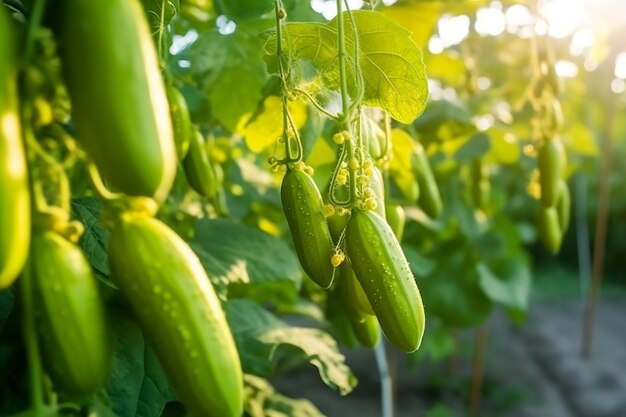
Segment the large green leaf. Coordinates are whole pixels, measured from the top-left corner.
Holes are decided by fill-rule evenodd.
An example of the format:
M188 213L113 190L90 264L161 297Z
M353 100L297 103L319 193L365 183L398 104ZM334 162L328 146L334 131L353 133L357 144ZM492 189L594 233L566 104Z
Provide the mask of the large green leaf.
M428 94L428 87L422 52L410 38L410 32L391 19L378 12L364 11L352 12L358 34L356 38L348 14L344 13L342 17L346 28L345 42L347 59L349 89L353 97L358 91L355 55L362 74L363 100L365 104L382 108L388 111L393 118L404 123L410 123L420 115L425 107ZM310 60L321 73L326 86L333 90L339 90L340 86L337 39L337 18L328 23L290 23L284 26L284 52L291 60L304 59ZM276 31L268 31L266 35L266 57L270 71L276 73L278 69L276 58ZM359 52L355 54L356 46L355 38L358 39Z
M268 79L268 75L263 62L263 46L262 41L257 35L260 29L251 22L237 25L235 33L226 36L215 30L200 33L199 38L186 49L176 56L177 60L187 61L191 64L187 71L195 76L199 85L208 99L212 112L193 113L198 122L204 121L214 123L212 116L231 132L235 132L238 125L248 116L254 112L262 98L262 89Z
M528 308L528 304L531 290L531 277L530 272L526 264L514 259L501 258L490 267L484 263L477 263L476 268L479 277L479 281L481 289L492 301L505 307L509 310L511 316L514 320L519 321L523 319Z
M484 132L477 132L468 139L458 150L455 155L455 157L460 164L468 163L475 159L480 159L490 148L490 138L488 134Z
M424 298L427 314L432 314L440 318L445 326L457 328L471 327L483 323L491 313L492 303L490 299L486 297L480 286L468 253L463 253L462 248L459 249L442 259L436 271L427 278L419 281L420 289Z
M389 17L396 21L411 32L411 39L421 48L425 48L444 9L444 2L440 1L421 1L419 2L413 2L409 4L400 2L388 7L383 8L382 12Z
M337 390L343 395L348 394L356 384L356 380L352 373L345 363L345 358L339 351L335 340L324 331L314 328L293 327L280 320L257 304L246 300L231 300L226 305L227 318L238 348L244 371L258 376L267 377L272 376L282 364L305 360L316 366L323 382L330 387Z
M116 288L115 284L109 279L110 274L107 251L107 247L109 235L109 231L102 225L101 220L102 207L96 198L90 197L85 198L77 198L72 200L71 205L72 216L84 225L85 230L79 242L79 244L91 265L95 270L99 279L107 285L113 288Z
M228 67L223 69L219 74L216 81L210 84L207 89L212 112L216 119L226 128L231 132L235 132L241 118L247 114L251 114L256 108L262 97L261 91L265 82L267 77L264 71L260 71L258 67L254 65L244 65L242 64L235 67Z
M114 313L111 322L114 327L116 353L111 373L106 388L113 410L118 417L159 417L164 407L166 402L173 400L175 396L153 351L149 346L137 322L129 318L129 315L121 311Z
M283 240L237 222L223 219L202 219L195 223L195 235L190 242L215 285L229 285L229 296L241 296L279 303L294 303L301 282L302 272L297 258L291 249Z

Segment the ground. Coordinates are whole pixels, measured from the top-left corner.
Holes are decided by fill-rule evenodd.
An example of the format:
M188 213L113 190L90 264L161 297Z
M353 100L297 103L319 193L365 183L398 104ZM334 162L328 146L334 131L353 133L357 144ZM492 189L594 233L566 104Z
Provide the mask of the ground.
M581 358L581 332L583 304L580 299L546 297L533 301L527 322L520 326L511 323L502 311L496 311L488 322L487 351L485 359L485 376L480 417L626 417L626 296L622 294L602 297L595 322L592 358L586 361ZM398 377L399 385L396 404L396 417L452 417L471 416L467 409L472 352L464 352L451 375L447 364L407 366L403 356L399 356ZM323 385L313 369L303 369L292 372L274 381L277 389L288 396L309 398L329 417L357 416L362 417L381 417L379 382L374 353L364 349L344 351L347 361L359 379L359 385L350 395L343 397ZM463 333L461 337L471 347L473 333Z

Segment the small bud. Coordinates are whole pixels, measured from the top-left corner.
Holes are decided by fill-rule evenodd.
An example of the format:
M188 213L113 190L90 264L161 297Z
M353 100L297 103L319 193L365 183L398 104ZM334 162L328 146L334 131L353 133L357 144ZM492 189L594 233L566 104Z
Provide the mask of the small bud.
M345 255L342 250L338 250L337 252L333 254L331 258L331 262L332 266L336 268L337 267L345 260Z
M323 213L324 217L329 217L335 214L335 210L334 206L330 204L326 204L323 208Z

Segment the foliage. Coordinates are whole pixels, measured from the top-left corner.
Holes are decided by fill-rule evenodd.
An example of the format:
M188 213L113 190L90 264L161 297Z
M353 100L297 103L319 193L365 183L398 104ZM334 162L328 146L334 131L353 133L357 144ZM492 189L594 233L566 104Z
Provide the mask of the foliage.
M190 188L180 165L172 190L156 215L189 242L218 293L245 372L245 416L322 416L310 401L285 397L273 388L270 379L296 366L314 365L325 385L345 396L357 385L336 340L344 340L324 293L304 275L282 209L279 189L284 170L278 162L289 161L291 150L300 148L298 161L313 169L313 177L326 202L340 208L368 202L362 195L342 200L347 188L336 179L349 161L336 141L339 131L357 131L359 147L369 121L385 133L378 149L386 149L376 166L384 171L385 201L403 206L408 219L401 245L423 298L428 320L423 348L414 355L440 360L455 352L453 331L483 325L495 308L504 308L515 323L524 322L532 293L532 259L547 259L547 252L539 247L535 214L540 206L541 187L536 154L548 133L561 138L568 159L563 175L572 190L574 211L582 202L574 185L580 177L591 178L586 197L597 193L600 140L608 135L603 129L605 104L624 108L623 98L609 98L605 73L618 47L598 52L598 71L583 71L585 56L572 56L566 47L572 39L527 38L520 29L489 37L472 29L464 40L438 53L429 52L429 40L439 36L437 21L464 14L474 24L478 12L489 1L402 1L374 10L356 10L327 21L307 1L279 0L286 17L278 25L272 1L142 0L166 83L182 91L194 125L206 139L205 150L218 182L214 195L201 195ZM63 176L40 171L34 177L51 181L45 196L56 196L65 177L71 190L71 217L85 226L79 244L98 278L114 336L115 356L108 382L100 392L86 399L58 397L102 416L179 416L186 415L139 323L118 290L107 257L108 233L100 191L88 182L89 163L75 130L57 55L59 17L52 5L46 8L42 27L37 27L35 7L41 1L4 0L22 44L34 45L34 55L20 60L22 74L37 68L43 80L36 91L21 91L25 102L35 108L33 134L42 151L62 166ZM29 406L25 343L21 336L23 318L17 286L0 291L0 371L0 415L15 413ZM412 158L418 146L423 147L443 206L441 214L432 216L422 202L427 188L421 183ZM624 216L624 167L616 163L609 183L614 194L610 215L617 220ZM559 60L571 61L580 69L578 75L550 84L541 63L552 66ZM617 225L608 238L615 252L609 252L610 266L619 267L621 226ZM626 150L626 123L620 120L615 131L615 162ZM562 106L563 121L546 123L552 103ZM574 232L559 231L566 236L562 259L572 254ZM586 217L592 220L598 207L591 198ZM502 1L504 10L530 2ZM46 392L53 398L58 394L47 380ZM442 406L428 415L450 415ZM47 111L64 113L57 118L45 117ZM339 30L346 30L343 42L338 41ZM359 104L347 109L344 100Z

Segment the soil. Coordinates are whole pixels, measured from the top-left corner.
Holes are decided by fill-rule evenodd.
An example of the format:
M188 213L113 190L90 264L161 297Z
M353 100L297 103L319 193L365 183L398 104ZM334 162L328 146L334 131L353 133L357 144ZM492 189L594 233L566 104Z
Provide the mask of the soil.
M626 417L626 298L602 300L596 315L591 359L585 360L581 358L582 306L578 301L537 302L532 306L527 322L521 326L513 324L502 312L495 312L488 324L484 377L480 412L473 414L467 411L470 386L473 332L462 333L460 346L469 346L469 351L459 354L456 362L408 366L403 355L395 355L398 370L397 377L396 417L452 417L476 415L485 417ZM380 385L374 352L366 349L344 350L347 362L359 380L359 385L352 393L344 397L326 387L312 368L299 369L273 381L277 389L284 394L296 398L308 398L328 417L356 416L361 417L381 417Z

